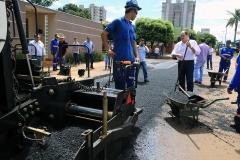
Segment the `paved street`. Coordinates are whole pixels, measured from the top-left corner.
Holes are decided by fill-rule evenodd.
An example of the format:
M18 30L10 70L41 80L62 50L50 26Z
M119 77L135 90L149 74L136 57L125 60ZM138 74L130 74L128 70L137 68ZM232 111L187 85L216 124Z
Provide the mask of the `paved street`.
M163 60L147 59L148 63L149 83L144 83L142 71L140 71L136 102L137 107L142 108L143 112L140 116L131 136L131 143L118 158L121 160L168 160L178 159L197 160L209 159L213 160L238 159L240 154L240 145L239 134L233 129L228 126L232 119L236 106L230 104L230 101L220 101L200 111L199 119L199 123L195 123L192 118L185 118L181 124L178 123L177 119L168 114L170 107L164 103L166 98L163 93L170 94L174 91L174 83L176 82L177 74L177 64L175 60ZM216 84L216 88L211 88L207 71L205 67L204 72L204 80L202 85L195 85L194 92L197 94L202 96L208 100L212 100L216 98L225 97L230 97L226 93L226 88L228 83L223 83L221 87ZM218 71L218 63L219 57L213 56L214 61L213 65L214 71ZM96 80L105 84L108 79L107 77ZM235 67L232 65L230 73L230 79L232 75ZM234 94L231 99L236 98L236 94Z

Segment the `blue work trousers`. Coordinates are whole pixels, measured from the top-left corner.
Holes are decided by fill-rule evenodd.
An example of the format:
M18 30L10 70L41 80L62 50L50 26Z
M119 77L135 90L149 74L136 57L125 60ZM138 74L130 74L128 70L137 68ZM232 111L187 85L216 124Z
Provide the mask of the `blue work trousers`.
M56 70L57 69L58 61L58 57L56 55L56 58L53 54L53 70Z
M115 88L118 89L123 90L125 89L125 85L127 84L126 88L130 88L130 87L134 86L135 72L135 71L134 67L128 68L131 69L127 72L126 77L126 81L125 83L124 76L124 71L121 67L120 70L118 70L115 63L113 63L113 76L115 84Z
M236 112L239 114L240 114L240 92L238 92L237 103L238 107ZM235 116L234 119L236 125L240 128L240 118Z
M218 72L221 72L221 74L224 70L225 73L224 80L227 80L228 77L228 73L230 68L231 62L220 61L219 68Z

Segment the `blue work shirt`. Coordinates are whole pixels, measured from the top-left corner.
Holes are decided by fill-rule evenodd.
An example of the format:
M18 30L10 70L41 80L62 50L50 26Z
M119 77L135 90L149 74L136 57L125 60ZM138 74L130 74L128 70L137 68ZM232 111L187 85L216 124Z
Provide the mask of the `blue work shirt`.
M59 41L56 39L52 39L51 42L50 46L50 50L53 51L53 52L55 55L58 49Z
M123 17L116 19L110 24L105 28L105 31L112 34L114 44L114 48L113 50L116 55L114 57L114 61L129 61L134 62L135 58L134 57L134 51L133 44L135 40L136 42L135 28L131 21L128 22L124 17Z
M234 51L231 47L229 48L223 47L225 48L222 48L219 55L221 58L221 62L225 62L224 58L231 59L232 59L234 55Z
M94 47L94 45L92 41L89 41L89 43L86 39L86 41L84 41L83 45L86 45L89 49L89 53L92 54L92 51ZM88 50L85 46L84 48L86 51L87 53L88 51Z
M236 69L235 73L228 87L229 90L233 90L233 88L236 92L240 92L240 65L238 65Z

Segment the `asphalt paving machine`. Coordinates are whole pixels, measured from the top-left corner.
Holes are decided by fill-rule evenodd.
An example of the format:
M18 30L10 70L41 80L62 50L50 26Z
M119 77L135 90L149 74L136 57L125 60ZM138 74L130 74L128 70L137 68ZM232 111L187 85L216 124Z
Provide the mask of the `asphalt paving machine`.
M28 45L27 41L31 38L26 38L18 1L15 0L0 1L0 8L2 12L0 15L1 22L0 43L0 133L0 159L75 159L79 160L96 159L115 159L129 142L129 138L133 128L142 110L135 107L136 87L127 88L123 90L101 87L99 82L95 85L94 79L88 79L76 81L70 77L59 79L50 76L46 77L39 75L39 64L37 61L29 60L28 56L19 62L14 54L15 50L21 50L24 55L28 55ZM128 68L133 67L138 67L137 63L131 64L119 63L119 66L123 68L127 72ZM36 22L37 22L37 13L36 8L32 3L27 0L33 7L35 11ZM20 41L17 49L12 42L16 40ZM21 72L22 64L26 65L28 69ZM17 28L19 37L15 36L15 28ZM12 26L13 32L10 31L10 23ZM36 35L38 31L36 23ZM13 22L11 24L9 18Z

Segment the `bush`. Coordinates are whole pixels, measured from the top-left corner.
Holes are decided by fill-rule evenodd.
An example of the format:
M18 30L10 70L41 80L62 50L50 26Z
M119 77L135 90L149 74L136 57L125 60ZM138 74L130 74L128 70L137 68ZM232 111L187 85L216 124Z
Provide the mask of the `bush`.
M17 53L16 54L16 59L26 59L26 55L21 53L21 52Z
M103 61L105 58L105 53L93 52L94 63L95 62ZM69 63L69 60L71 64L75 63L73 54L72 53L68 53L65 58L66 58L66 63ZM79 55L79 59L81 62L82 63L86 61L85 59L85 55L84 53L80 53Z

